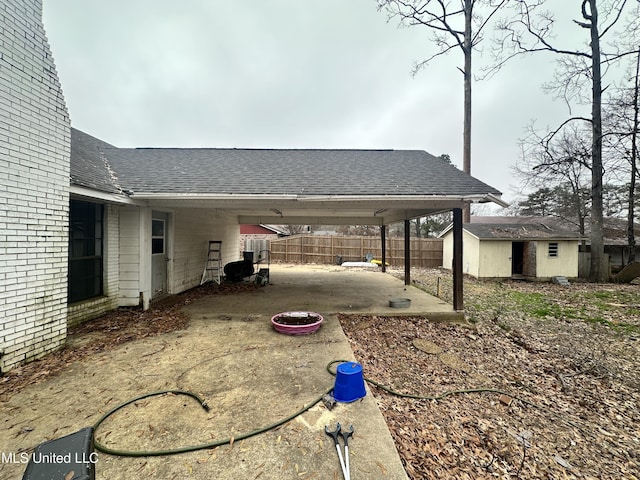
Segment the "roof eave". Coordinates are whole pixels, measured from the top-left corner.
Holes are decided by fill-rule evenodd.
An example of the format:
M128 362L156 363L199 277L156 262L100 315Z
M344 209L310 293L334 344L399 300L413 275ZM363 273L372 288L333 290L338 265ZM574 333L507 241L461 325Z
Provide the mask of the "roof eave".
M71 184L69 190L71 198L80 198L108 203L126 205L133 205L136 203L125 194L117 194Z
M520 241L524 242L537 241L549 241L553 242L564 241L580 241L584 239L577 237L492 237L478 236L478 238L483 241Z
M185 200L189 199L200 200L254 200L258 199L281 200L294 200L302 202L364 202L374 200L397 201L424 201L466 203L485 203L492 202L504 207L510 206L498 196L493 194L455 195L416 195L412 194L402 195L370 194L360 195L320 195L298 194L254 194L232 193L186 193L164 192L134 192L131 197L137 200Z
M502 199L501 196L493 194L486 194L485 197L484 201L479 203L488 203L490 202L495 203L504 208L506 208L510 206L510 204Z

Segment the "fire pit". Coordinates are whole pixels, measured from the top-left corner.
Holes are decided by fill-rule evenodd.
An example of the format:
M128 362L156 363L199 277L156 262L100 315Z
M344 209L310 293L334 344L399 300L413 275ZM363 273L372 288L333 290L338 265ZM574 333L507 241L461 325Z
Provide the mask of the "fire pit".
M312 333L318 330L323 320L322 315L314 312L295 311L291 312L284 312L276 314L271 318L271 322L275 330L281 333L289 335L304 335Z

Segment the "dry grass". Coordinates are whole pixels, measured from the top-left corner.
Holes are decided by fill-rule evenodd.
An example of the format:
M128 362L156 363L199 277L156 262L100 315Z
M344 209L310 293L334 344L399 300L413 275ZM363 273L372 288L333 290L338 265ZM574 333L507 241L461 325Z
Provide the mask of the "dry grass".
M636 478L640 469L640 437L638 428L640 387L637 362L640 344L640 294L638 285L602 285L576 284L569 287L511 282L478 282L468 278L465 283L466 307L472 324L465 326L430 323L424 318L370 318L353 315L341 316L342 325L367 376L402 393L432 396L460 389L496 389L502 392L478 392L457 394L438 400L400 398L374 387L374 391L411 479L443 478L460 479L495 478L551 479L562 478ZM412 273L423 289L435 292L436 279L449 283L448 273L435 270Z

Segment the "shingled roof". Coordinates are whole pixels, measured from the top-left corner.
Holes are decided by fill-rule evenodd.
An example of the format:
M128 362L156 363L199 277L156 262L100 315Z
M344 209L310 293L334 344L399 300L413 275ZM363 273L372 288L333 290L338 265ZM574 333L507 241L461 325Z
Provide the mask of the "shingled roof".
M532 223L543 224L554 230L561 230L573 232L574 236L579 237L579 229L576 222L569 219L557 217L527 216L471 216L471 223L474 224L530 224ZM605 245L619 245L624 246L628 245L627 232L627 220L622 218L610 217L604 217L603 237ZM589 242L590 228L590 217L586 217L584 222L585 230L584 238ZM635 222L634 227L636 238L640 238L640 225Z
M122 193L114 173L112 172L105 156L103 152L107 149L114 149L114 146L87 134L74 128L71 128L71 145L70 149L71 155L70 175L72 184L78 186L109 193Z
M105 152L113 170L117 172L120 183L135 193L277 194L318 195L457 195L489 194L500 195L499 191L464 173L440 159L423 151L375 150L299 150L277 149L214 149L143 148L139 149L110 149Z
M515 222L510 224L506 223L473 223L464 225L464 229L479 239L490 240L579 240L580 236L574 232L557 227L551 227L543 223L521 223Z
M74 184L109 192L129 191L134 195L138 193L277 194L320 195L502 195L498 190L464 173L441 159L423 151L413 150L270 149L168 148L119 148L72 128L71 157L71 179Z
M240 223L317 223L384 224L462 207L467 202L494 202L505 205L500 199L501 192L425 151L412 150L281 149L165 148L119 148L72 128L71 169L71 187L84 187L77 195L89 196L89 189L108 193L98 198L108 201L141 204L158 208L193 207L223 209L237 217Z

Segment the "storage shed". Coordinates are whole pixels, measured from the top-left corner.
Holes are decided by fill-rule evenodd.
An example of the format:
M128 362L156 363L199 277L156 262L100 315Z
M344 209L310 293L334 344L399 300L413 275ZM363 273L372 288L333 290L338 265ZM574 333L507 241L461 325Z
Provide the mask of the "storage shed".
M574 278L578 277L578 249L580 238L576 233L539 223L520 223L514 218L513 223L474 223L463 225L463 272L477 278L535 278L545 280L555 276ZM443 267L451 268L453 257L453 242L452 227L450 226L439 235L443 240Z

